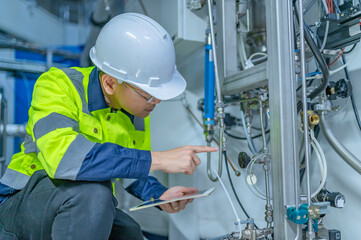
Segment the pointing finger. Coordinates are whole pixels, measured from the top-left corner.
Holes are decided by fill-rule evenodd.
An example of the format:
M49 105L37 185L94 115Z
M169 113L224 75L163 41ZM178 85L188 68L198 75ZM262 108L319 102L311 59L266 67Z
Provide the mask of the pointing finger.
M218 151L218 147L214 147L202 146L192 146L192 150L196 153L209 152L216 152Z

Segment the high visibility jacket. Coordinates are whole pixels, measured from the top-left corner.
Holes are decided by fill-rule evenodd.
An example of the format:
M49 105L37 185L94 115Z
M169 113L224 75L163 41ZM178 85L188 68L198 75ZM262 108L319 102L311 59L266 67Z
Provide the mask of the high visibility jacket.
M73 68L65 69L52 68L40 76L34 87L33 98L29 112L29 119L26 130L27 134L24 142L21 146L21 152L14 155L0 183L18 190L24 187L33 173L44 168L50 178L75 180L102 181L118 178L135 178L140 180L133 184L134 188L131 192L143 200L153 197L158 198L166 189L154 178L148 176L151 162L150 150L151 148L149 122L149 116L144 119L135 117L124 111L112 110L105 102L98 76L97 68L92 67L86 68Z

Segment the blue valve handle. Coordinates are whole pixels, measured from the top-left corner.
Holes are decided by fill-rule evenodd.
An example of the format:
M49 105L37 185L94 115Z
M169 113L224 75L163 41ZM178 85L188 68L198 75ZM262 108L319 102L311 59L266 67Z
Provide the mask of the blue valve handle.
M297 211L295 207L288 207L287 210L287 218L293 222L297 224L306 224L308 221L309 216L308 209L308 205L306 204L301 204Z

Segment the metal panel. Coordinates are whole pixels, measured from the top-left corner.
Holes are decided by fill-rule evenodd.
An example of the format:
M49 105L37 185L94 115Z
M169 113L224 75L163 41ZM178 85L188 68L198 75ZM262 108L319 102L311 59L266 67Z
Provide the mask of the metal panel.
M237 40L236 17L236 0L223 0L221 1L216 1L217 5L217 15L222 17L217 17L216 32L220 34L217 34L217 59L219 63L219 73L221 85L226 77L236 73L239 69L238 68L237 51L234 49L237 49Z
M269 86L270 100L271 130L272 173L273 191L274 219L274 233L275 239L282 240L296 239L297 233L300 233L300 227L286 219L286 205L298 205L298 197L294 197L299 194L299 181L296 143L297 139L296 132L297 127L296 114L296 99L293 46L293 33L292 0L268 0L266 4L267 37Z
M225 95L229 95L238 93L244 91L250 90L255 88L264 86L268 84L267 63L268 62L264 62L253 67L242 71L228 77L224 81L222 89L222 93Z
M33 73L41 73L47 70L47 68L46 64L38 63L31 62L6 60L0 59L0 70L11 71L17 71Z
M0 0L0 29L1 29L13 35L31 42L35 42L47 46L62 45L64 41L63 34L64 36L64 30L62 22L50 13L40 7L32 5L28 1L14 0L10 1L6 0Z

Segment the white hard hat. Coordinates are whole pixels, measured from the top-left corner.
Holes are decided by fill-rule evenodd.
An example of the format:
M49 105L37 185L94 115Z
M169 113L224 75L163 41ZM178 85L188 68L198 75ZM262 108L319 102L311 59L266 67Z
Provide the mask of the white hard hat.
M186 86L186 82L176 68L175 61L175 52L172 40L170 36L165 29L152 19L144 15L136 13L125 13L112 18L101 30L95 44L90 51L90 57L93 63L102 71L115 78L120 82L124 81L138 87L153 96L161 100L166 100L177 96L185 90Z

